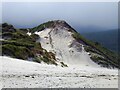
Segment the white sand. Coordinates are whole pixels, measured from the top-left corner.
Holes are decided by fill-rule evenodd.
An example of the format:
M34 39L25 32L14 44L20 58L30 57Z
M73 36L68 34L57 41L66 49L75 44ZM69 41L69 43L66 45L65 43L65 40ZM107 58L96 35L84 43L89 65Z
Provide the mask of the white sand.
M5 57L1 57L0 55L0 64L2 61L2 76L0 72L0 82L2 82L3 86L1 87L10 88L27 88L25 87L32 88L51 88L49 87L56 88L61 88L59 87L68 88L106 88L118 88L118 70L116 69L117 70L102 68L95 68L87 66L76 66L72 65L68 67L64 68L58 66L58 67L51 65L42 64L26 61L10 58L3 56Z
M30 34L29 29L27 29L28 32L27 33L30 37L31 34L31 32Z
M63 61L65 64L70 65L79 65L95 67L100 67L90 59L90 57L84 49L82 44L79 43L75 41L76 40L72 37L72 33L68 31L68 29L64 27L64 28L57 27L53 29L51 28L46 28L45 30L37 32L34 33L37 34L40 36L40 40L37 41L40 42L43 48L54 53L55 54L57 59L59 60L57 61Z

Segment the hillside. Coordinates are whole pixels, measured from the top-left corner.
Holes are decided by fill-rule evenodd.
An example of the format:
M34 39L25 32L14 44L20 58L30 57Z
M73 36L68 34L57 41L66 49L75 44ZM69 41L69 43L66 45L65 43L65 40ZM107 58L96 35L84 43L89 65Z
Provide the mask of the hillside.
M3 45L1 46L3 50L2 56L3 55L5 55L20 59L33 61L41 63L42 62L49 64L61 65L62 67L67 66L73 65L97 67L101 67L99 66L110 68L119 68L117 55L111 51L105 48L98 43L96 43L86 39L69 25L69 24L64 21L58 20L54 20L56 21L49 21L33 28L25 29L15 29L12 25L4 24L2 26L2 38L1 42Z
M42 61L47 63L49 64L53 64L58 65L55 62L56 58L55 60L55 55L51 52L47 52L46 50L42 48L40 43L35 41L40 37L38 35L34 34L30 35L32 36L27 35L25 31L22 30L24 29L15 29L13 26L6 23L5 23L3 24L2 25L2 39L1 41L2 45L0 45L1 48L2 46L2 55L11 56L11 57L25 60L34 61L39 63L43 62ZM27 30L26 28L25 30Z

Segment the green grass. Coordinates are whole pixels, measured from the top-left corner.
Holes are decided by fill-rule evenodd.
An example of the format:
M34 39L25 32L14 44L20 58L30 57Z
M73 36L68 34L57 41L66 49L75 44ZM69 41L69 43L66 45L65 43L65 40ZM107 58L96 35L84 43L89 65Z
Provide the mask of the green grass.
M40 31L46 28L48 28L52 26L54 26L54 25L53 21L49 21L47 22L42 24L36 27L30 29L30 32L33 33L37 31Z
M28 48L21 46L17 46L9 44L4 44L6 45L2 45L2 53L8 56L11 56L15 58L26 60L29 58L27 57L34 57L34 56L30 51Z
M8 44L18 46L22 46L30 48L30 47L34 47L34 44L29 43L25 42L21 42L16 40L3 40L2 43L2 45Z

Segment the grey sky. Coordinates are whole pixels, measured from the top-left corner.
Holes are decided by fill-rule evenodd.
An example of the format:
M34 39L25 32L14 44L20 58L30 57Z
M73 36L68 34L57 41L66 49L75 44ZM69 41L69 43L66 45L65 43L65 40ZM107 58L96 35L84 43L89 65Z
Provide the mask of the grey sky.
M109 3L111 2L104 3L106 2L101 3L99 2L78 2L73 3L67 2L62 3L58 2L51 2L47 3L37 2L4 2L2 5L2 16L3 22L7 22L14 25L15 27L20 28L33 27L47 21L52 20L61 19L67 21L71 26L76 27L96 27L104 29L113 29L118 27L118 3L113 2Z

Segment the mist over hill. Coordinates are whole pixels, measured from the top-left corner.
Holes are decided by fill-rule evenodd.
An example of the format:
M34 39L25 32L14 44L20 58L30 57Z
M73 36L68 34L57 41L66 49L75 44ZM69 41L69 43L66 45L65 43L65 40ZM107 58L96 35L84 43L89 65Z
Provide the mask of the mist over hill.
M109 30L107 28L99 27L101 26L89 25L74 25L73 27L80 33L88 33L99 32Z
M118 30L116 29L113 30L101 31L96 32L98 31L94 32L87 32L81 33L82 35L91 40L97 42L101 43L103 46L113 51L118 52L116 51L120 52L120 50L118 50L118 39L119 41L118 36Z

